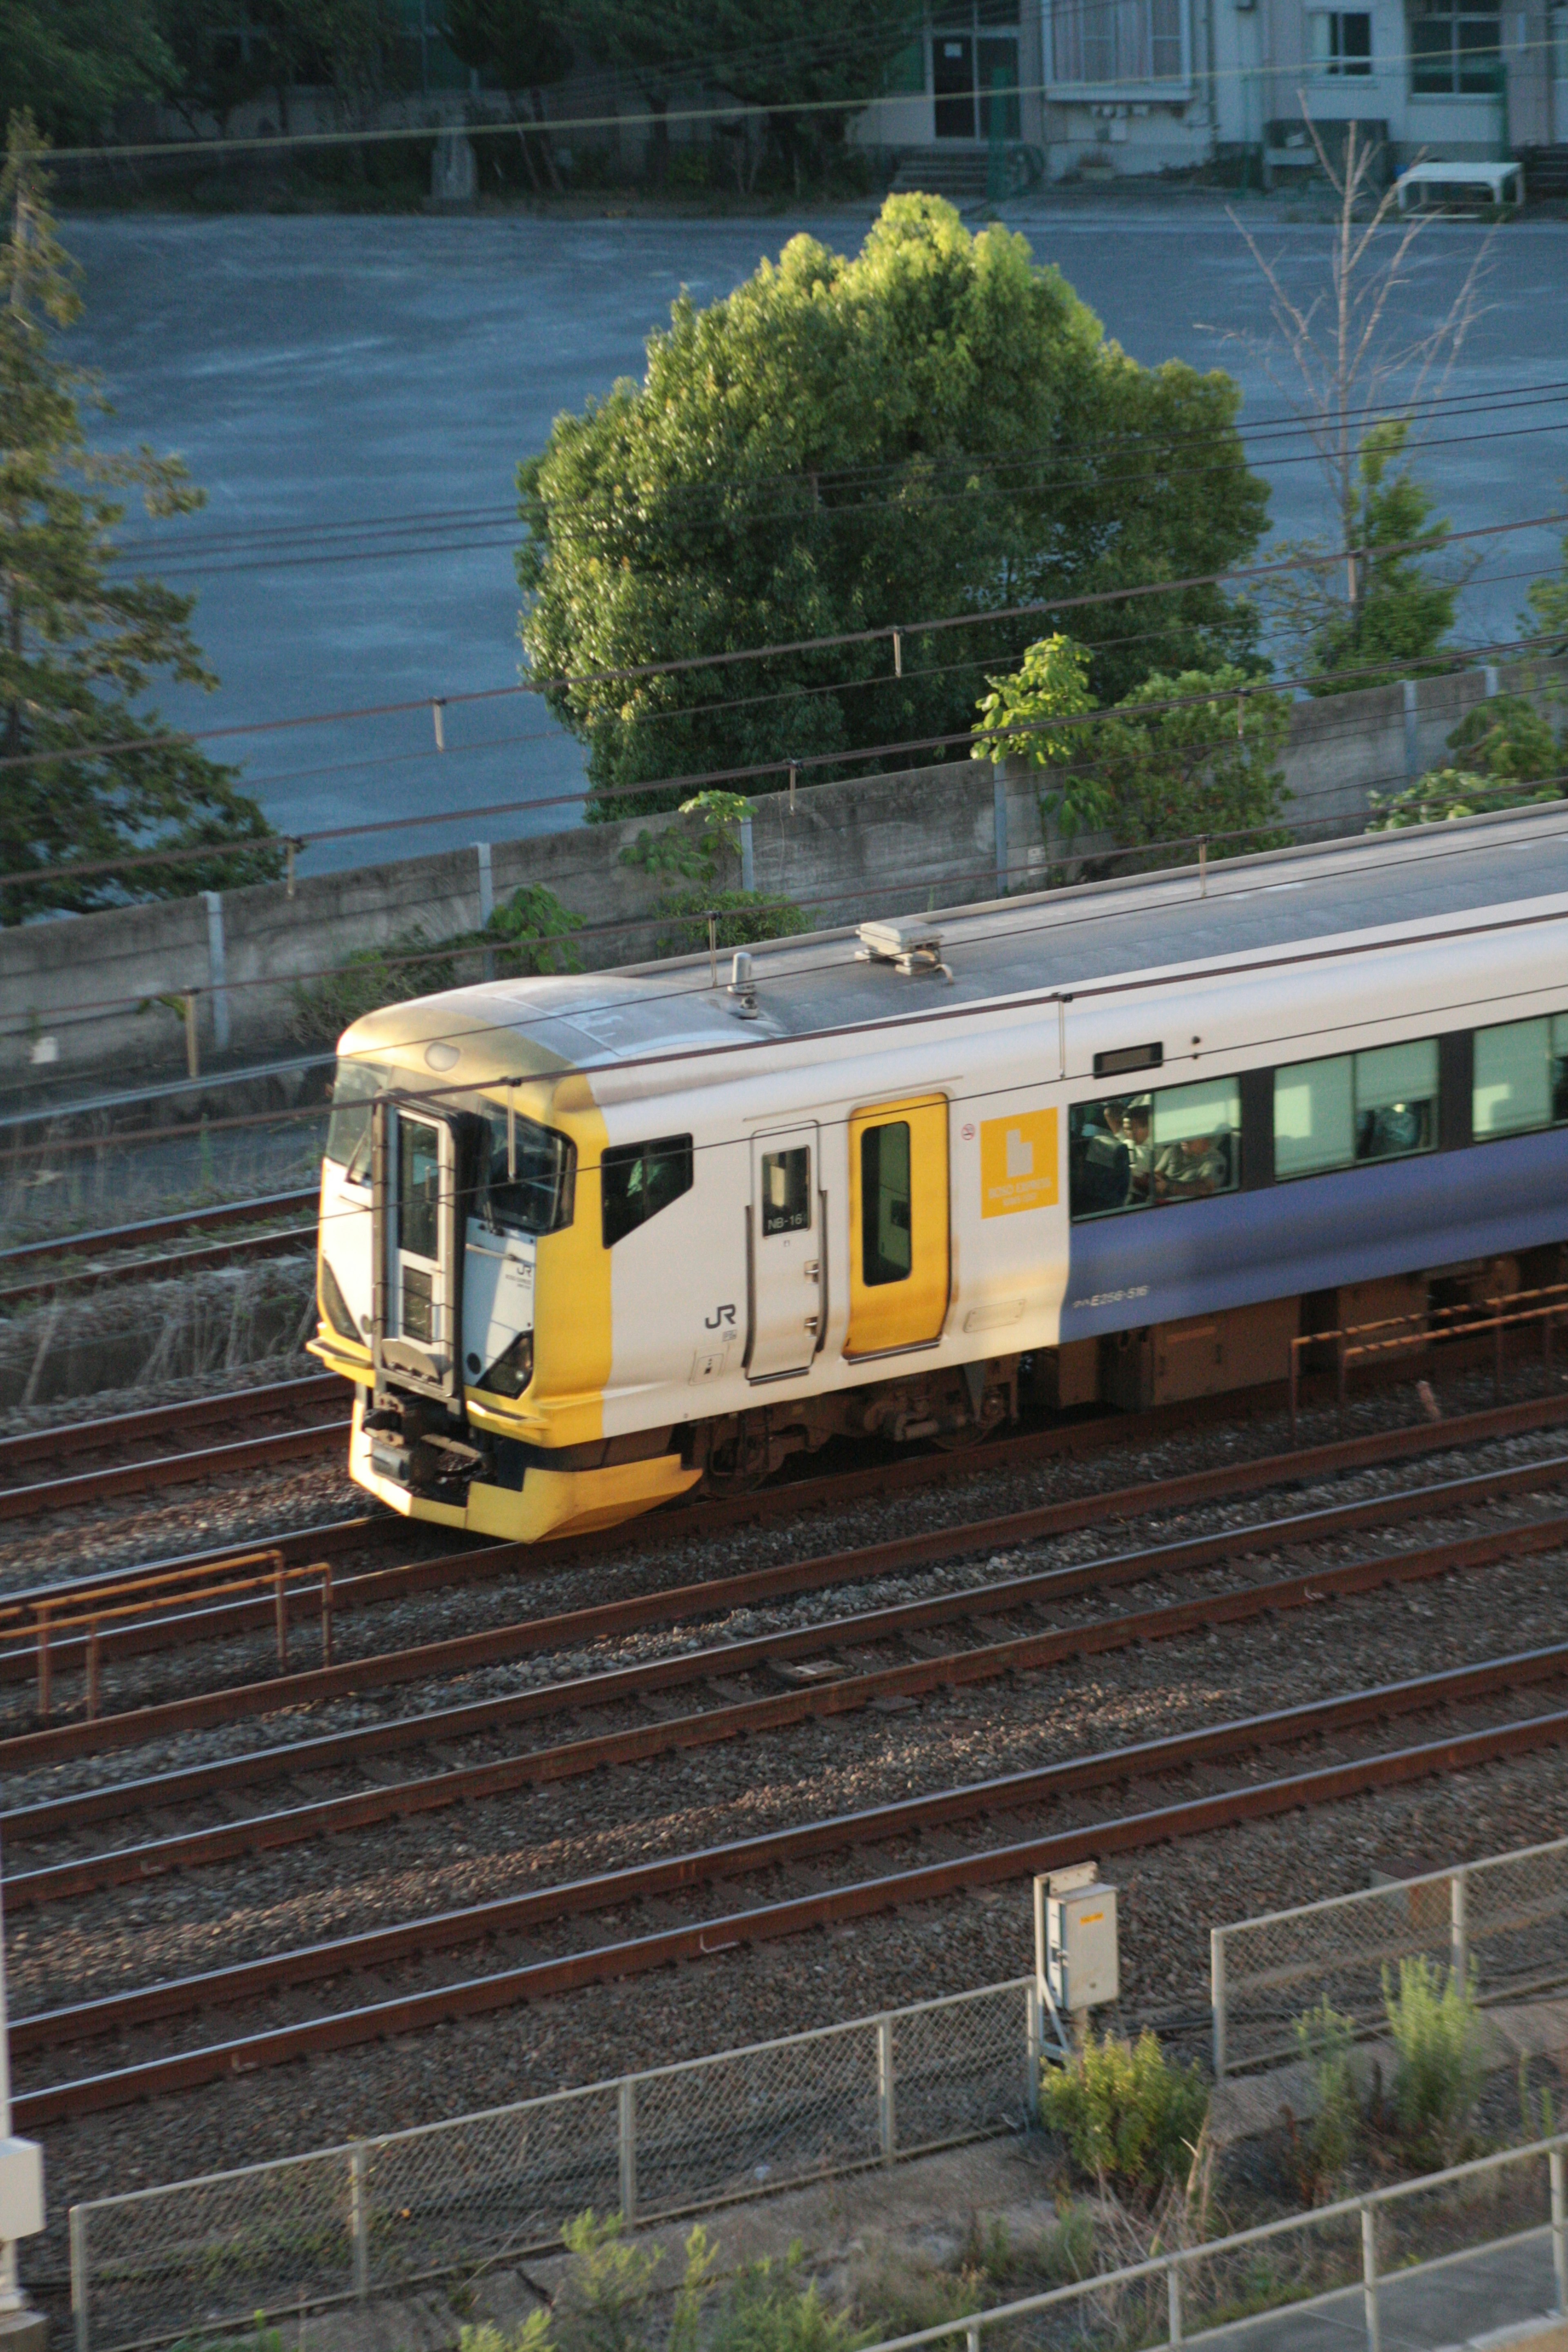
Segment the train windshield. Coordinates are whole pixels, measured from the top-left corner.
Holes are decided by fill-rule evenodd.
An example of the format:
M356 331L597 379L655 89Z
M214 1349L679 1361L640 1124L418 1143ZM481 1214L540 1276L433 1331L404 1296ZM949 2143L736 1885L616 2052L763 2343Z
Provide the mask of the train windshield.
M574 1213L575 1148L570 1139L518 1114L513 1120L510 1145L508 1113L491 1107L485 1111L474 1213L494 1229L539 1235L571 1224Z
M369 1181L371 1144L372 1106L376 1097L395 1085L395 1074L386 1066L351 1060L339 1060L332 1087L331 1111L324 1158L342 1169L352 1181Z

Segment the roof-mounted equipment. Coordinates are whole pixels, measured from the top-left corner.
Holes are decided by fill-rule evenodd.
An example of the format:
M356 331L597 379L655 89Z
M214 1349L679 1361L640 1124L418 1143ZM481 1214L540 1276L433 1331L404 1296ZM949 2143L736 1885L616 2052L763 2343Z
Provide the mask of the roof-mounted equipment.
M759 1013L752 955L747 950L737 950L733 957L731 977L727 992L734 1001L731 1008L735 1016L743 1019L757 1019Z
M954 976L942 956L942 934L925 919L918 917L901 920L863 922L858 927L860 944L856 960L889 964L907 977L937 971L952 985Z

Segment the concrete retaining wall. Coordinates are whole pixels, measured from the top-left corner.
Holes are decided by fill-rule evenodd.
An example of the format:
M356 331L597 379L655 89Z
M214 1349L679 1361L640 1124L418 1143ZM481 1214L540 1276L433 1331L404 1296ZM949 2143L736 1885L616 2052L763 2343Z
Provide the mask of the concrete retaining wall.
M434 856L299 878L292 896L281 883L0 930L0 1084L16 1105L78 1090L83 1078L128 1084L180 1073L186 1051L179 1010L158 1001L195 992L203 1070L257 1062L297 1046L295 988L358 950L421 935L431 941L480 927L487 909L523 885L545 885L589 927L576 942L584 963L605 967L654 954L658 880L620 862L621 849L671 820L637 818L493 845L487 854L471 845ZM825 925L994 895L1003 867L1012 888L1026 887L1046 864L1035 775L969 761L800 791L793 811L784 793L762 797L751 831L754 885L796 900ZM1359 830L1373 793L1386 793L1444 759L1447 737L1464 712L1490 690L1530 683L1531 673L1478 671L1295 706L1284 767L1293 823Z

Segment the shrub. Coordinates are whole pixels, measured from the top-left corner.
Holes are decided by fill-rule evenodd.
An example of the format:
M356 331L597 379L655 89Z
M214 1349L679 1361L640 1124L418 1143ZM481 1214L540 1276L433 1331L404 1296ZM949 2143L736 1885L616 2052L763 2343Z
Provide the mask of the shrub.
M1208 2095L1196 2063L1185 2068L1168 2060L1152 2031L1145 2030L1135 2044L1108 2035L1097 2043L1090 2028L1082 2051L1067 2068L1048 2071L1042 2084L1041 2107L1043 2122L1065 2137L1074 2164L1083 2176L1122 2188L1147 2191L1188 2170L1206 2114Z
M464 2326L460 2333L458 2352L551 2352L551 2313L542 2306L532 2313L520 2327L504 2331L489 2323L479 2326Z
M764 940L797 936L812 929L810 919L795 903L781 896L752 890L694 890L670 897L661 912L671 919L671 928L658 934L657 951L660 957L702 951L709 945L708 914L717 915L715 946L721 950L751 945Z
M1482 2030L1471 1987L1451 1970L1445 1970L1422 1955L1400 1960L1397 1991L1386 1969L1384 1973L1384 2009L1397 2056L1392 2093L1394 2116L1400 2135L1413 2154L1439 2167L1458 2161L1484 2073Z
M735 2275L721 2300L708 2336L709 2352L850 2352L871 2338L856 2333L846 2315L827 2309L814 2281L801 2284L802 2249L797 2241L783 2259L765 2258L744 2264Z
M599 2220L591 2208L563 2227L562 2240L573 2260L550 2312L552 2341L564 2352L642 2352L647 2337L643 2323L655 2291L655 2277L662 2260L661 2252L625 2242L618 2212Z
M1367 830L1386 831L1554 800L1563 795L1559 776L1564 758L1552 727L1526 697L1501 693L1474 707L1449 734L1447 749L1459 755L1458 761L1429 772L1404 790L1389 796L1370 795L1375 814Z
M574 914L544 885L520 887L507 901L493 909L479 940L497 939L506 942L506 952L496 959L503 976L581 971L582 962L569 935L582 927L583 918Z
M1302 2195L1310 2202L1333 2194L1356 2149L1363 2121L1362 2102L1353 2057L1356 2026L1352 2019L1335 2011L1325 1996L1320 2006L1296 2018L1293 2033L1300 2058L1312 2072L1317 2108L1306 2137L1300 2171Z
M333 971L293 984L290 1025L302 1043L332 1043L354 1021L384 1005L444 991L454 985L454 962L445 944L429 940L417 928L381 946L356 950Z

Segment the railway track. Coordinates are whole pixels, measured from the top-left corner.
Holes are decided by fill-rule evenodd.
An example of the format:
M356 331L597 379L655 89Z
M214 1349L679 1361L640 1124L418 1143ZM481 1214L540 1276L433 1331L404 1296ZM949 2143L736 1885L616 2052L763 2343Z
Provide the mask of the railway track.
M579 1612L577 1620L535 1621L324 1669L248 1683L0 1741L0 1766L82 1754L249 1714L517 1657L552 1642L535 1635L536 1624L571 1625L573 1640L637 1629L686 1613L710 1614L819 1583L857 1580L980 1549L1067 1533L1080 1528L1559 1425L1568 1421L1568 1397L1545 1397L1402 1430L1352 1438L1058 1502L930 1534L609 1605L612 1614ZM658 1537L669 1544L746 1522L947 1483L971 1470L1008 1469L1142 1435L1124 1422L1102 1422L1002 1440L962 1456L925 1455L676 1509L658 1518ZM651 1523L547 1548L494 1543L343 1577L334 1583L334 1607L342 1614L541 1566L602 1559L649 1537ZM104 1662L268 1629L272 1604L260 1600L205 1608L105 1633L100 1650ZM266 1538L292 1563L333 1557L405 1535L404 1523L390 1515ZM14 1601L68 1601L81 1580L57 1582L6 1596ZM58 1675L86 1669L86 1642L60 1641L52 1655ZM0 1686L32 1672L26 1649L0 1655ZM184 1568L224 1559L221 1549L157 1565ZM1538 1465L1524 1465L1523 1481L1539 1475ZM28 1740L50 1743L35 1754Z
M728 1576L630 1595L558 1613L243 1683L0 1738L0 1773L102 1752L279 1710L453 1675L713 1616L1066 1534L1089 1527L1247 1493L1552 1423L1568 1416L1568 1400L1532 1400L1457 1421L1352 1440L1073 1498ZM1175 1545L1158 1545L1046 1576L1055 1596L1125 1583L1291 1543L1348 1534L1568 1482L1568 1454L1308 1512L1291 1512ZM333 1596L338 1611L533 1564L538 1556L527 1544L495 1546L339 1580ZM963 1616L1025 1603L1026 1579L916 1605ZM264 1601L216 1605L182 1624L203 1633L268 1626L273 1603ZM691 1665L688 1656L627 1668L627 1689L666 1689L730 1667ZM85 1664L85 1641L52 1645L54 1675ZM102 1655L113 1659L116 1643L173 1630L163 1624L105 1635ZM509 1699L525 1715L551 1710L548 1688ZM28 1652L20 1645L4 1664L16 1675L28 1672ZM1533 1534L1511 1528L1509 1543L1528 1549Z
M1490 1530L1078 1624L993 1635L1006 1615L1278 1548L1418 1515L1385 1507L1408 1501L1426 1512L1523 1488L1516 1472L1388 1498L1370 1519L1357 1505L1005 1580L565 1680L513 1695L306 1740L0 1814L0 1833L10 1851L97 1822L215 1795L394 1752L705 1685L730 1688L743 1675L791 1686L443 1770L32 1869L9 1867L5 1899L14 1912L590 1773L858 1711L883 1698L910 1698L1346 1599L1390 1585L1419 1582L1568 1545L1568 1510L1533 1524ZM994 1637L867 1666L867 1648L978 1624ZM562 1648L586 1639L584 1612L554 1622ZM789 1680L797 1661L819 1670L800 1684ZM1568 1456L1547 1467L1568 1483Z
M346 1450L350 1419L341 1412L323 1421L319 1413L343 1400L344 1384L336 1375L321 1374L89 1422L28 1431L0 1440L0 1479L16 1482L0 1485L0 1521L27 1517L267 1465ZM305 1412L318 1415L311 1423L212 1444L200 1442L218 1427L247 1428L279 1419L295 1420ZM30 1475L44 1462L86 1458L97 1454L132 1455L42 1481Z
M335 1940L14 2020L11 2049L22 2060L104 2034L137 2032L162 2021L576 1917L966 1823L1076 1794L1359 1729L1369 1723L1491 1698L1568 1675L1568 1645L1560 1645L1150 1741L812 1822ZM1568 1741L1568 1711L1559 1707L1141 1811L784 1899L191 2049L16 2094L16 2124L26 2131L76 2116L539 1999L581 1986L1003 1882L1092 1855L1101 1857L1531 1752Z
M314 1249L319 1187L313 1187L16 1246L0 1252L0 1313L31 1300L81 1287L100 1287L131 1281L169 1279L195 1270ZM293 1221L283 1229L244 1234L234 1239L149 1257L142 1254L158 1244L237 1227L274 1227L280 1217Z

